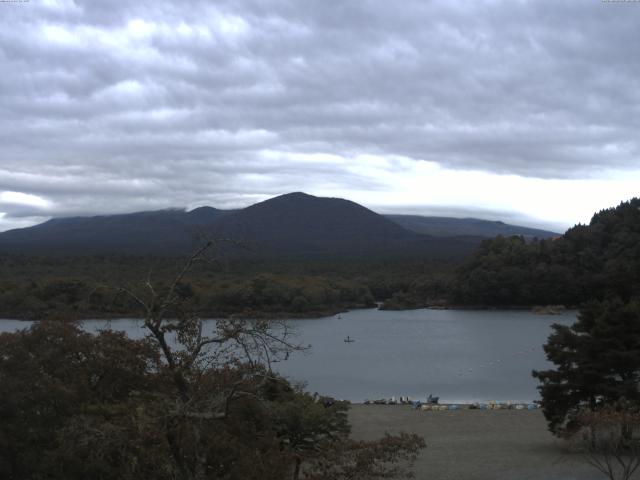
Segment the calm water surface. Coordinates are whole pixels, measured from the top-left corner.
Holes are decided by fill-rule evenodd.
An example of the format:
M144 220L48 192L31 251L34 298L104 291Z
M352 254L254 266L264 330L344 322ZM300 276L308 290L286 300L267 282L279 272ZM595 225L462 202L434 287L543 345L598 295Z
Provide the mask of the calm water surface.
M531 370L548 368L542 347L551 331L551 323L572 324L576 319L575 311L558 316L545 316L519 311L418 310L392 312L373 310L353 310L338 316L289 321L297 332L299 344L312 344L309 351L292 353L288 361L277 364L277 369L292 380L307 382L307 390L355 401L408 395L414 398L423 398L431 392L444 402L483 401L530 401L538 398L535 381L531 376ZM123 319L109 321L89 320L84 323L88 331L110 326L114 329L126 331L131 337L138 338L144 334L140 320ZM26 322L0 319L0 331L11 331L28 326ZM353 344L342 341L348 336L354 339Z

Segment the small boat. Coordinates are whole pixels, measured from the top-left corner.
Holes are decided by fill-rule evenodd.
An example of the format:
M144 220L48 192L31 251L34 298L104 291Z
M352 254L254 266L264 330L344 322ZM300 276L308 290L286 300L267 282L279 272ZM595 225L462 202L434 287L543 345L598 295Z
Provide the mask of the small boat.
M351 336L347 336L344 340L345 343L352 343L356 341L353 339L349 337Z

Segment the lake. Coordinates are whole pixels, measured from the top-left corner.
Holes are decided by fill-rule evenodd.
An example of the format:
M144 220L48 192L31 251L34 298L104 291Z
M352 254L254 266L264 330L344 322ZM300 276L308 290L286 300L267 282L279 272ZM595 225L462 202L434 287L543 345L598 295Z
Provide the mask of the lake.
M311 350L292 354L288 361L275 364L277 370L294 381L305 381L309 391L359 402L363 400L404 396L423 399L430 393L440 397L441 402L500 401L529 402L539 397L531 370L549 368L542 347L551 331L551 323L569 325L575 321L576 313L572 311L556 316L537 315L527 311L416 310L404 311L385 311L367 309L352 311L329 317L289 321L297 332L299 344L311 344ZM139 320L122 319L113 321L91 320L84 322L89 331L110 325L113 329L126 331L131 337L137 338L144 334ZM28 326L26 322L0 319L0 331L10 331ZM342 341L348 336L355 340L352 344Z

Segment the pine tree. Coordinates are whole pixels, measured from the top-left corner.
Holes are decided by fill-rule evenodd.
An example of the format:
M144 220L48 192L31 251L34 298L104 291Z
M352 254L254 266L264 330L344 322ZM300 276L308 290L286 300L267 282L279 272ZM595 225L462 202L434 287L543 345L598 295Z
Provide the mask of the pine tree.
M610 298L603 301L588 302L580 311L576 323L569 327L556 324L544 348L548 359L557 366L554 370L534 371L532 375L540 380L541 384L538 388L542 397L541 404L550 429L555 434L570 434L580 426L578 410L587 408L593 410L621 399L633 402L640 403L640 298L625 302L618 298Z

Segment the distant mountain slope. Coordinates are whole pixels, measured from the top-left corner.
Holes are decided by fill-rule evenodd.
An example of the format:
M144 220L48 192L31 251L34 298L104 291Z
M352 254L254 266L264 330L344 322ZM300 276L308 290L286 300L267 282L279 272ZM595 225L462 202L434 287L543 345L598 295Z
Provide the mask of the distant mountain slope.
M559 233L538 229L506 224L500 221L492 221L473 218L461 218L405 215L384 215L389 219L406 229L419 233L440 237L461 236L465 235L492 238L498 235L508 236L521 235L528 239L536 237L540 239L558 237Z
M80 255L110 253L141 255L168 255L183 254L191 250L200 230L206 228L220 218L233 212L218 210L208 206L188 212L181 210L165 210L116 215L85 217L73 217L53 219L36 226L8 231L0 234L0 252L45 255L49 254L64 255Z

